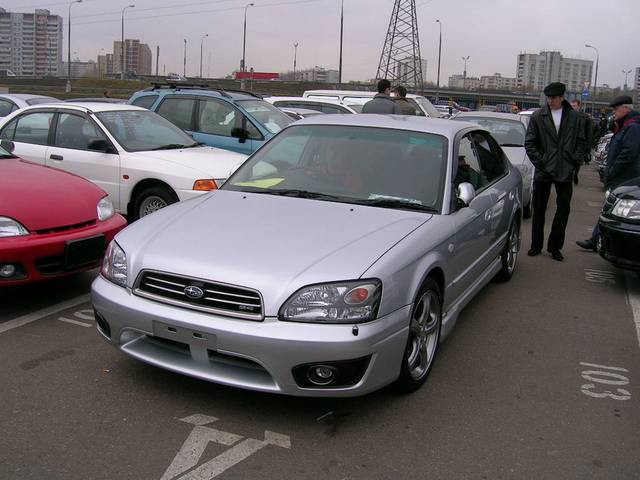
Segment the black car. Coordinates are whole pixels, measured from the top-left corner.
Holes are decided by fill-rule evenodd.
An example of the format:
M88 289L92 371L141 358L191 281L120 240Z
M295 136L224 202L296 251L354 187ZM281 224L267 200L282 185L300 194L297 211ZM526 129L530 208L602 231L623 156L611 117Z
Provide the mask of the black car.
M602 257L616 266L621 268L640 272L640 177L624 183L609 193L606 199L599 221L600 234L598 244L598 251Z

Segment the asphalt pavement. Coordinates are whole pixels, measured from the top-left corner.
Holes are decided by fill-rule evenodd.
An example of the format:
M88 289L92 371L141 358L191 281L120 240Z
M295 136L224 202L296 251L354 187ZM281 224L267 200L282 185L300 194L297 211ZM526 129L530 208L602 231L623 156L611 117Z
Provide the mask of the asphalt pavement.
M580 250L574 242L585 237L595 222L604 196L593 167L584 168L580 184L574 192L563 262L556 262L547 254L529 258L530 220L524 222L522 247L517 271L509 284L491 283L464 311L456 328L442 346L428 382L415 394L400 394L389 388L363 397L348 399L316 399L288 397L229 388L178 375L132 360L104 342L96 331L87 294L95 271L66 280L0 291L0 479L15 479L355 479L640 479L640 405L639 372L640 280L609 265L596 254Z

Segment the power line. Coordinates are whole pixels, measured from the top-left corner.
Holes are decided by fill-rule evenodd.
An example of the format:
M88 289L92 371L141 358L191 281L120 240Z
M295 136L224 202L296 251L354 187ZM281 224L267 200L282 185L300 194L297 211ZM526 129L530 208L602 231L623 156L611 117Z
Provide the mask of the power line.
M236 0L208 0L210 1L205 1L189 3L182 3L178 6L182 7L197 6L197 5L221 3L233 1ZM104 12L91 14L79 15L74 15L74 18L86 18L100 16L116 15L120 15L122 11L118 10L119 11ZM156 7L144 8L136 8L135 12L151 11L155 11L163 9L174 9L179 5L173 4L175 5L160 6ZM244 8L242 7L234 7L237 8Z
M127 22L138 20L144 20L167 17L174 17L207 13L213 13L237 10L243 10L244 6L240 7L232 7L223 9L207 10L199 10L188 12L175 12L164 14L145 16L134 16L133 13L127 17ZM320 2L325 0L301 0L297 1L286 1L268 4L256 5L252 8L265 8L288 5L295 5ZM74 25L86 25L118 22L121 20L120 19L106 20L95 20L84 22L74 22Z

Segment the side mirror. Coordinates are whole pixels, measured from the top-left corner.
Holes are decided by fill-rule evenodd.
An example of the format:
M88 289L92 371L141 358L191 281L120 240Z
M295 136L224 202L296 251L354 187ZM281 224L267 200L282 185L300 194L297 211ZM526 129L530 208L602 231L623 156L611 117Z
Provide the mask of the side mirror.
M459 201L463 207L467 207L472 201L475 198L476 194L474 186L470 183L464 182L458 186L457 191L457 197Z
M104 139L95 139L90 141L87 147L89 150L107 153L115 153L111 145Z
M13 153L14 149L15 149L15 145L13 141L6 139L4 139L0 141L0 146L9 153Z
M248 137L248 132L246 129L238 127L234 127L231 131L231 136L239 139L239 143L245 143Z

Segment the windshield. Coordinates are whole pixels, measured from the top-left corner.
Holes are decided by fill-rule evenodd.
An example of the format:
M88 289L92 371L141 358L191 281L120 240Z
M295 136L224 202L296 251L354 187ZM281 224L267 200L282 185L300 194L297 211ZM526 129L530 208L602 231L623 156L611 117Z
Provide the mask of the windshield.
M98 118L124 149L131 152L192 147L199 145L192 138L176 126L155 113L141 110L124 110L120 111L106 111L95 114Z
M442 116L441 114L426 97L418 96L413 99L421 106L422 110L425 110L430 117L438 118Z
M516 120L508 120L495 118L468 116L458 116L455 120L472 122L488 130L498 143L502 146L520 147L524 146L526 131L524 124L520 121Z
M293 120L276 107L263 100L242 100L237 102L241 104L244 109L270 132L273 134L277 133L285 127L293 122Z
M444 137L425 133L369 127L310 125L289 127L251 156L225 184L224 189L268 194L296 196L332 201L428 211L434 211L439 208L447 155L447 142Z
M49 103L59 102L61 101L57 99L52 97L35 97L37 98L32 98L25 100L27 104L31 106L34 105Z

